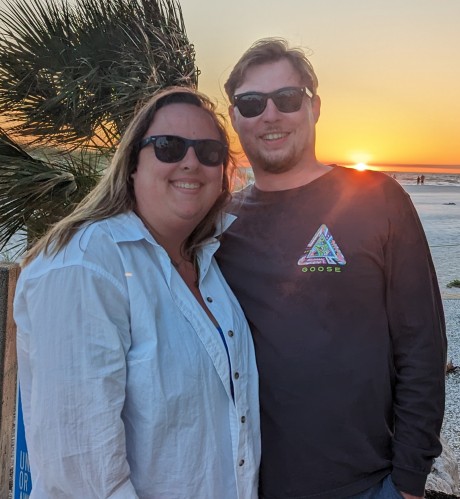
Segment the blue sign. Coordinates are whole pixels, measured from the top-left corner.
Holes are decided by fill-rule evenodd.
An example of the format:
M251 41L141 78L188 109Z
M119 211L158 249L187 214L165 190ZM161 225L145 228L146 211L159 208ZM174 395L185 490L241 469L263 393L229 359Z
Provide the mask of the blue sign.
M29 462L23 418L20 389L18 382L16 412L16 425L15 448L15 456L13 480L13 499L28 499L31 492L32 486Z

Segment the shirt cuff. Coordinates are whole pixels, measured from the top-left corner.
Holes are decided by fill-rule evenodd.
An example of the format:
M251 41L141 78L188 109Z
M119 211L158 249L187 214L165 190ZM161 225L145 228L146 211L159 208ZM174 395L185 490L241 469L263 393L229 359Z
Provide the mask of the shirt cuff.
M423 497L425 492L425 486L427 478L427 474L410 470L399 468L394 466L391 475L394 484L399 491L409 494L417 496Z

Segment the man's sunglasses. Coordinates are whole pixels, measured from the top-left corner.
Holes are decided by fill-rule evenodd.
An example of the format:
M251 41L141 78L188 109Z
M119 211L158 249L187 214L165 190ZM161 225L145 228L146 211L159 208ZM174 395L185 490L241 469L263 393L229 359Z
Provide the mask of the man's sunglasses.
M142 140L139 145L139 149L141 149L149 144L153 144L156 157L159 161L167 163L174 163L182 160L185 156L189 147L193 147L198 160L204 165L214 167L222 164L228 149L221 141L209 139L194 140L172 135L159 135L148 137Z
M271 98L278 110L284 113L290 113L298 111L300 109L304 95L308 95L311 99L313 94L307 87L285 87L269 93L255 92L247 92L233 96L233 103L243 117L249 118L258 116L263 113L266 107L268 99Z

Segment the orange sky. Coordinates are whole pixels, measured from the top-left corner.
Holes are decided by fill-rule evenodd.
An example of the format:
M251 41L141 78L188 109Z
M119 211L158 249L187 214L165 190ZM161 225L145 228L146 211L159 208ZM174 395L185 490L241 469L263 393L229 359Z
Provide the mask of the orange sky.
M219 101L223 110L228 106L222 86L237 59L256 39L267 36L281 36L308 51L319 78L319 94L322 100L322 112L317 129L317 150L319 160L328 163L352 164L362 162L373 165L404 165L412 171L430 170L432 165L446 165L448 171L460 173L460 68L458 52L460 48L460 0L448 0L290 0L286 2L261 0L222 2L211 0L180 0L189 39L195 46L200 73L199 88Z

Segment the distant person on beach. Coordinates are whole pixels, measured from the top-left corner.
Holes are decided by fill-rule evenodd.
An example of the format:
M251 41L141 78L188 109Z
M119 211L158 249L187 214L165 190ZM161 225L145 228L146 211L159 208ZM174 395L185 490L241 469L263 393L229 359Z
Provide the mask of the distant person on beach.
M423 184L424 184L425 178L426 177L422 174L420 178L420 183Z
M25 260L15 296L14 314L18 329L19 374L32 479L32 498L193 498L256 499L260 453L258 383L252 339L245 317L213 258L220 233L232 220L221 211L228 199L230 158L227 133L208 98L190 89L174 87L156 94L133 118L103 179L84 201L32 248Z
M419 175L418 177L417 175L417 185L419 185L421 180Z
M224 234L217 257L226 278L239 299L249 321L255 343L260 382L262 453L259 498L310 498L314 499L421 497L434 458L441 453L439 434L443 417L446 340L442 303L427 241L415 209L403 188L386 174L368 170L364 172L320 163L315 155L315 126L321 113L317 77L305 54L280 39L266 39L256 42L238 61L224 86L230 101L230 117L255 174L255 182L236 195L231 209L238 218Z

